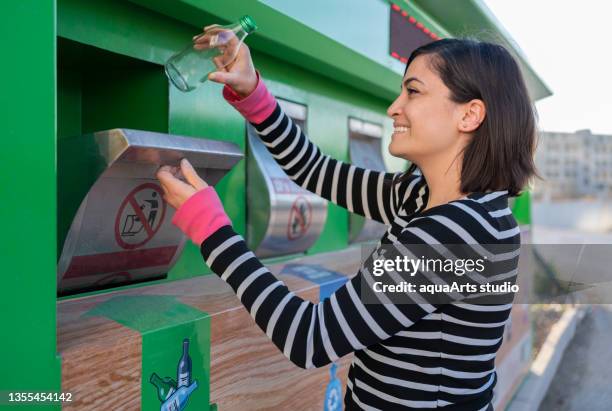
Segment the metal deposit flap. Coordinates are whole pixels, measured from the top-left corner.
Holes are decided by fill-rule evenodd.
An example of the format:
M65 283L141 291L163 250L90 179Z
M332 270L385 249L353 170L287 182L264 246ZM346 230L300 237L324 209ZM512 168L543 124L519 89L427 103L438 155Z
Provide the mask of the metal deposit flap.
M248 172L247 196L248 200L248 232L247 238L249 246L260 258L300 253L306 251L319 238L327 217L327 201L294 183L273 158L251 125L247 125L247 133L250 153L247 164ZM278 99L285 113L301 128L305 127L306 117L306 106Z
M69 294L164 277L181 254L186 238L170 223L175 211L162 200L163 192L155 176L156 169L162 164L177 165L182 158L187 158L202 177L211 185L216 184L243 156L238 146L232 143L128 129L112 129L82 136L58 140L58 235L65 236L57 273L58 294Z
M382 126L353 118L349 118L349 146L351 163L357 166L377 171L385 171L385 166L381 151L382 131ZM370 219L365 219L358 215L352 214L350 218L350 227L349 242L353 243L374 240L378 240L384 233L387 227L385 225Z

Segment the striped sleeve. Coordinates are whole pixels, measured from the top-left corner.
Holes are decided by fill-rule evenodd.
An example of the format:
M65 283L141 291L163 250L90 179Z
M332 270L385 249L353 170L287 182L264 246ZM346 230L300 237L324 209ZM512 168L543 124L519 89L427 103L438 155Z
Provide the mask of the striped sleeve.
M229 226L222 227L205 240L201 246L203 257L212 270L230 285L255 321L285 356L302 368L321 367L349 353L382 341L411 326L440 307L435 296L417 292L405 295L410 299L400 304L390 302L386 295L372 292L372 284L378 277L373 277L374 259L393 259L397 256L416 254L408 243L428 244L427 233L441 229L440 224L430 218L421 218L407 226L414 229L412 235L398 243L389 253L389 244L382 253L379 245L363 263L358 273L329 297L316 304L302 299L290 291L285 284L274 276L247 247L242 237ZM438 283L438 279L425 276L414 276L415 286ZM467 295L455 295L453 301L462 300Z
M388 225L397 217L400 208L409 198L416 199L411 194L422 176L414 174L397 184L392 184L402 173L388 173L363 168L339 161L324 154L282 110L277 102L275 108L271 115L259 124L252 123L264 144L275 160L290 178L298 185L350 211Z

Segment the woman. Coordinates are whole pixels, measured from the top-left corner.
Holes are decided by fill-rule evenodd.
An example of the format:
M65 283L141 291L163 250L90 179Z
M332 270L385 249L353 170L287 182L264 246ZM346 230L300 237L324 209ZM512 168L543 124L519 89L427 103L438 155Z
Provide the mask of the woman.
M215 192L196 173L187 161L181 162L180 170L165 165L157 172L168 203L178 209L173 221L200 247L207 265L233 288L258 325L294 364L306 368L323 366L354 351L345 397L345 409L409 409L490 410L496 378L494 363L512 304L481 303L483 294L465 291L447 294L405 293L409 303L390 302L388 295L375 294L379 304L367 304L363 297L372 281L373 263L389 254L415 257L417 245L443 244L509 245L514 252L494 262L482 276L455 276L459 281L514 279L517 270L520 230L508 207L508 197L517 196L535 172L533 160L535 132L534 113L518 65L503 47L471 40L447 39L431 43L414 51L408 61L399 96L387 110L395 124L389 153L413 162L407 173L384 173L352 166L324 155L282 111L255 70L247 46L243 46L236 61L229 67L209 75L210 80L225 84L222 95L255 127L261 139L288 176L297 184L341 206L390 226L373 253L362 265L358 273L329 298L316 304L300 299L263 266L234 231ZM419 275L411 278L419 284L440 283L440 279Z

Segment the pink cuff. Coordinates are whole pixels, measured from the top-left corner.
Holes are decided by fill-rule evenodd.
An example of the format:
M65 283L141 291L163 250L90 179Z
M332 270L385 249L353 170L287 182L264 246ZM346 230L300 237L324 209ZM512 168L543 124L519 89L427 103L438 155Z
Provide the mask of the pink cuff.
M257 70L258 84L252 93L243 98L239 95L229 86L225 85L223 89L223 97L251 123L258 124L262 122L272 114L276 106L276 100L267 89Z
M215 190L212 186L208 186L190 197L176 212L171 222L182 231L198 246L207 238L224 225L231 225L231 222L225 212L222 204Z

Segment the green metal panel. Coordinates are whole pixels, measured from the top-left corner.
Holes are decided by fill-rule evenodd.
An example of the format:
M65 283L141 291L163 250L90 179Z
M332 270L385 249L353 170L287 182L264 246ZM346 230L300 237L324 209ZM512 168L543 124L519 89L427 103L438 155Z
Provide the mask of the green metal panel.
M169 19L125 1L115 0L100 0L85 2L74 0L60 0L58 12L58 34L64 37L152 62L162 63L188 39L205 25L215 23L225 23L236 20L241 14L250 13L258 23L260 30L250 37L249 43L253 48L272 52L283 61L299 63L320 74L370 93L389 99L395 95L401 77L391 70L323 35L263 4L255 1L231 0L220 2L209 2L204 5L198 1L175 1L165 0L133 2L192 25L186 26L173 19ZM166 29L161 34L158 29L162 26ZM286 35L287 30L291 32L291 36Z
M142 8L123 0L94 0L90 1L70 0L58 0L58 35L76 41L146 61L161 64L176 50L182 46L185 40L193 30L187 30L184 24Z
M60 388L60 360L56 353L56 233L55 130L56 126L55 79L55 1L24 1L1 1L0 12L4 17L0 30L3 41L4 64L0 68L1 75L4 80L0 97L2 111L3 143L0 179L0 195L3 200L2 211L3 233L0 247L3 264L0 309L2 317L0 390L58 392ZM33 405L25 405L17 409L40 409ZM46 409L60 409L58 405Z
M513 214L519 225L531 225L531 193L528 191L524 191L521 195L515 198L513 203L511 207Z
M168 131L168 117L167 81L162 68L158 66L139 66L133 67L120 68L104 67L100 72L92 71L86 74L83 79L82 114L82 134L114 128L127 128L160 132L164 133Z
M344 0L314 0L306 1L262 0L262 2L282 13L304 24L349 48L358 52L379 64L388 68L401 75L404 73L405 64L392 57L389 52L389 2L382 0L353 0L349 3ZM320 10L325 10L324 14Z
M132 0L133 2L188 23L198 28L211 23L225 23L236 20L243 14L252 15L260 29L252 35L249 43L253 48L273 55L285 63L298 64L317 74L333 79L337 82L389 100L395 96L401 76L395 72L330 38L262 3L254 0L226 0L222 2L203 2L199 0Z
M81 135L82 131L81 120L82 115L81 110L81 71L73 69L59 69L57 73L57 135L58 139L66 137Z

